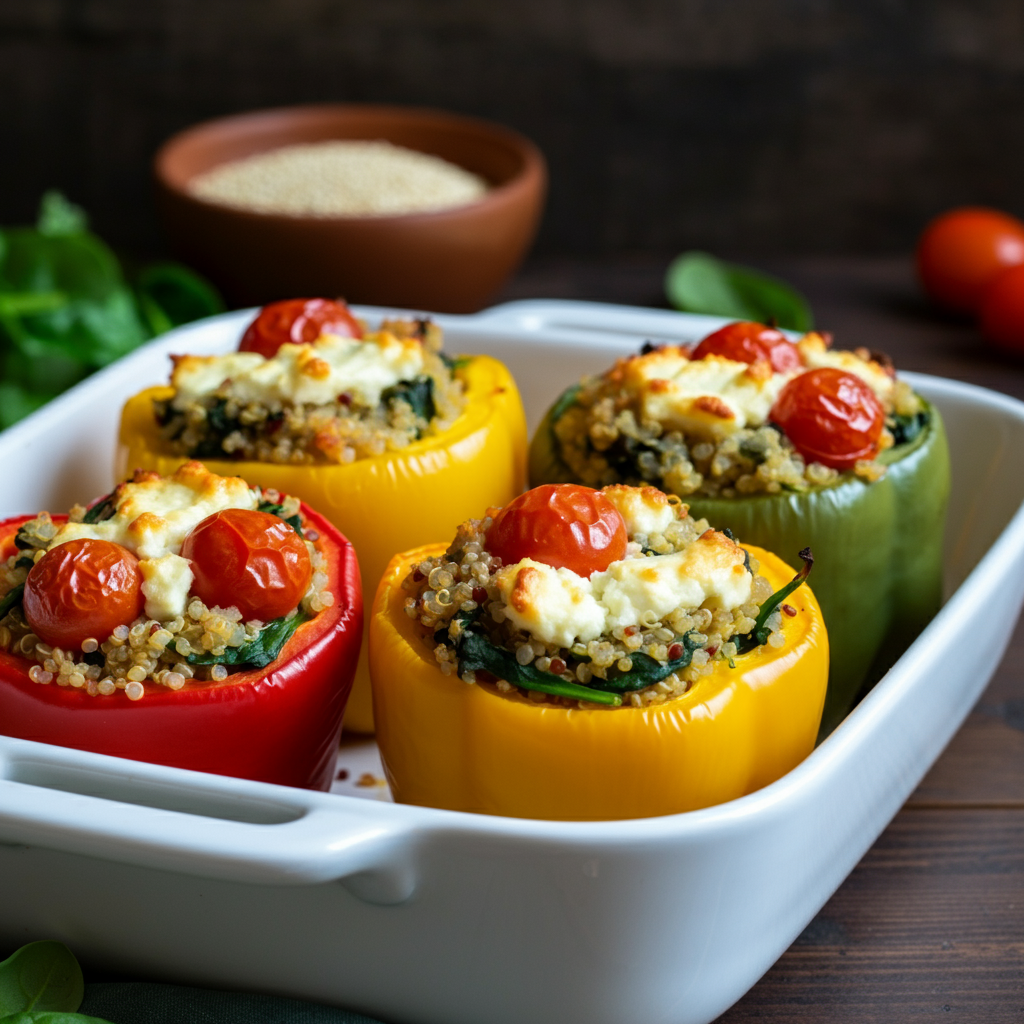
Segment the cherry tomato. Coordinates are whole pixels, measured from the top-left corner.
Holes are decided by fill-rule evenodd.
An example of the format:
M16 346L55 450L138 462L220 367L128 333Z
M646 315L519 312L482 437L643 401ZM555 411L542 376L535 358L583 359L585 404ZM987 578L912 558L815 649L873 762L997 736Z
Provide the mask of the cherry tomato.
M282 300L264 306L245 332L239 345L239 351L257 352L267 358L273 358L282 343L312 343L324 333L343 337L362 338L362 329L344 302L321 298Z
M180 555L191 560L195 579L191 590L208 606L237 607L245 620L256 619L266 622L280 617L297 607L309 584L312 573L311 561L304 542L288 522L268 513L243 509L228 509L213 514L202 521L185 537Z
M799 350L780 330L755 322L737 321L717 330L703 339L692 352L691 359L698 360L713 354L732 360L752 364L760 359L767 360L775 372L786 372L802 367L802 361Z
M625 522L617 509L601 492L577 484L547 484L532 489L514 499L497 514L487 534L487 549L508 565L527 558L556 567L564 567L586 578L625 556L628 538Z
M884 424L884 410L872 389L857 376L834 368L820 368L798 375L784 386L770 413L770 419L780 426L807 462L816 462L840 470L851 469L858 460L873 458L879 451L879 440Z
M34 632L46 643L69 651L80 650L83 641L91 637L102 644L117 626L130 623L141 614L144 602L141 586L143 581L137 558L126 548L106 540L80 538L60 544L46 553L29 571L23 597L25 617Z
M1003 270L989 284L983 294L980 309L980 326L983 335L997 346L1013 353L1024 355L1024 263Z
M992 209L967 207L951 211L936 218L926 227L919 240L917 250L917 268L924 289L935 302L952 310L962 312L974 312L978 309L984 288L1001 270L1024 262L1024 223L1009 215Z

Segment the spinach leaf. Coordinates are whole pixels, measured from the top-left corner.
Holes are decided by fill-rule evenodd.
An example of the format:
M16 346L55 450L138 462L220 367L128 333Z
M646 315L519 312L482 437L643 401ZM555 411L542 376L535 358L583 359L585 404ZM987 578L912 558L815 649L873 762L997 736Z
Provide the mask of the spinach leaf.
M629 655L633 667L625 673L616 670L605 679L594 676L589 684L595 688L617 693L631 692L643 689L659 682L678 670L688 667L692 659L693 652L701 647L705 641L696 639L696 633L687 633L676 642L681 643L683 651L677 659L661 662L643 653L634 653Z
M892 415L890 429L894 438L895 446L906 444L915 440L926 427L929 419L928 413L923 411L912 416L898 415Z
M164 262L145 267L139 274L135 284L137 301L144 320L153 335L158 335L180 325L225 311L224 303L213 287L201 277L180 264Z
M449 370L454 373L454 372L467 366L471 363L473 357L464 355L455 357L448 356L445 352L440 352L439 355L442 361Z
M544 693L613 706L622 705L621 696L599 692L581 684L569 682L552 673L542 672L532 665L520 665L513 654L491 643L483 634L473 631L465 631L456 642L460 671L483 670L518 687Z
M550 418L550 422L553 427L576 401L578 395L583 385L577 384L566 389L559 397L551 409Z
M297 514L290 516L284 516L285 509L283 505L264 500L258 504L257 510L263 512L279 517L293 527L295 531L301 538L305 539L300 516Z
M0 1024L112 1024L104 1019L77 1013L54 1011L23 1011L0 1018Z
M813 325L813 316L807 300L789 285L773 277L751 269L722 261L704 252L692 251L678 256L669 266L665 281L666 294L671 304L680 310L776 324L781 327L801 331L809 330Z
M766 624L770 616L779 605L806 580L813 566L814 559L810 547L799 551L799 556L805 564L792 580L774 593L762 604L754 626L737 644L738 654L746 653L767 642L770 631Z
M407 402L415 415L424 419L429 423L434 418L436 411L433 395L434 382L430 376L419 376L412 380L400 382L383 390L381 394L381 400L388 405L397 401Z
M267 624L255 639L238 647L227 647L222 655L205 654L199 655L194 654L187 656L186 660L192 665L248 665L254 668L263 668L275 660L286 642L305 619L304 614L300 611L291 616L279 618Z
M189 454L195 458L202 458L222 459L228 457L223 448L223 442L225 438L239 427L239 420L228 417L225 413L227 403L226 399L218 399L214 405L207 410L207 424L210 432L192 450Z
M21 603L24 592L24 584L18 584L9 591L0 601L0 619L2 619L16 606Z
M91 524L103 521L112 517L116 511L116 506L114 498L114 492L111 492L92 505L86 512L83 518L83 522Z
M0 964L0 1016L7 1016L25 1011L46 1012L75 1012L81 1003L84 992L82 972L73 954L63 943L45 940L23 946Z

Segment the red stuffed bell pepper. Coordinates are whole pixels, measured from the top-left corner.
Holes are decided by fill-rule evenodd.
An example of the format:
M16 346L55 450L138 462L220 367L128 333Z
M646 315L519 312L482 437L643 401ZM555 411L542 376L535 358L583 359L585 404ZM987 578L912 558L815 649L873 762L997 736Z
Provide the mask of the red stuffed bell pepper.
M331 785L343 712L353 678L362 632L362 596L353 546L324 518L294 499L248 487L240 478L217 477L193 461L168 478L143 472L88 509L76 508L69 517L25 516L0 522L0 729L6 735L160 764L299 787L326 789Z

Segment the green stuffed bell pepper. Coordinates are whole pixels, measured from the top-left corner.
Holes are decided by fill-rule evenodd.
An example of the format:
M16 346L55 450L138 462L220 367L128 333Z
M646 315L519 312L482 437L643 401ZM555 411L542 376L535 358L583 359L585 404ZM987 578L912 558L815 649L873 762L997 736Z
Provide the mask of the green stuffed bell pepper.
M597 487L611 483L650 484L687 500L692 512L754 544L785 555L810 546L816 558L816 592L824 613L833 655L821 734L830 732L930 620L941 604L943 528L950 483L948 450L940 413L896 377L887 358L859 348L856 352L832 351L827 337L812 332L795 344L765 325L739 322L715 332L694 348L645 345L641 353L618 361L607 373L570 387L551 408L533 438L530 455L530 485L570 480Z

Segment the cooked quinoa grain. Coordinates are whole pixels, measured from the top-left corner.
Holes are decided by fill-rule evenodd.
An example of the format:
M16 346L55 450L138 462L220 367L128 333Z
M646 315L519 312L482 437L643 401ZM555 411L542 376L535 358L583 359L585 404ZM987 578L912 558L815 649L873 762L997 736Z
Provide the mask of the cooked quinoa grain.
M710 674L716 662L734 659L744 638L753 629L762 604L773 594L755 559L746 556L746 570L750 575L749 597L737 607L717 607L710 599L695 607L679 606L660 617L649 610L640 616L640 623L618 626L595 638L563 645L544 641L513 624L501 579L502 561L487 550L487 533L494 519L492 515L462 523L446 553L415 565L403 582L406 614L420 625L422 639L445 675L460 675L458 640L468 624L484 633L491 644L514 656L515 662L584 686L633 670L637 654L664 665L680 659L686 650L691 652L690 663L651 685L623 694L623 705L639 707L662 703L686 692L702 675ZM672 499L676 514L667 527L653 534L630 530L626 558L639 561L677 554L713 534L706 520L694 520L678 499ZM594 707L593 702L532 691L526 685L470 671L460 673L466 683L490 681L503 693L524 689L531 700L565 706ZM773 646L784 643L781 613L776 609L767 621Z

